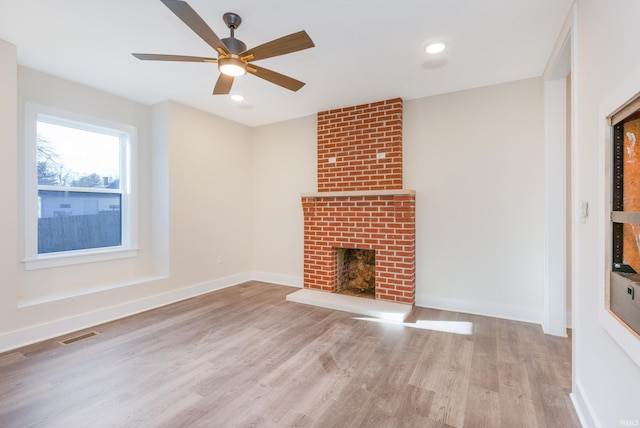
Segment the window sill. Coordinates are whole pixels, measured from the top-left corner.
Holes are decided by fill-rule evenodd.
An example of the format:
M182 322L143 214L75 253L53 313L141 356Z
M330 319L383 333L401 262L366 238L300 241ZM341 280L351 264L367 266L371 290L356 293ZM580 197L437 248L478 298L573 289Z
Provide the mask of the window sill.
M630 328L614 313L609 310L601 309L599 318L600 324L605 330L626 353L635 364L640 367L640 341L637 333L636 333Z
M109 249L87 252L82 251L72 252L67 252L63 254L44 255L36 258L27 259L23 260L25 270L33 270L88 263L112 260L135 257L138 255L139 249L126 249L118 248L116 249Z
M162 280L168 277L164 275L152 275L138 278L128 281L110 284L103 286L96 287L69 292L50 295L28 299L22 299L18 301L17 308L25 308L38 306L80 297L127 287L150 283L156 281Z

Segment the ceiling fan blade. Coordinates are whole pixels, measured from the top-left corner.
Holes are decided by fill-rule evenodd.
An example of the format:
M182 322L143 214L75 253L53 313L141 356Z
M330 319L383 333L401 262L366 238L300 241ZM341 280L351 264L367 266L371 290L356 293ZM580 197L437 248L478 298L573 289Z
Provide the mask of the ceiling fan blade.
M193 56L172 55L160 54L152 54L132 53L133 56L141 60L169 61L197 62L207 62L216 63L218 59L214 58L201 57Z
M315 46L313 42L306 32L303 30L296 33L291 34L271 41L248 50L240 54L240 56L248 61L254 61L290 53L310 48Z
M230 91L235 78L221 73L220 74L213 91L213 94L216 95L221 94L219 95L229 94Z
M251 64L247 68L247 72L275 84L295 92L297 91L305 85L305 83L292 78L270 70Z
M221 51L226 54L229 53L225 45L206 23L185 1L177 0L161 0L167 7L209 45L219 52Z

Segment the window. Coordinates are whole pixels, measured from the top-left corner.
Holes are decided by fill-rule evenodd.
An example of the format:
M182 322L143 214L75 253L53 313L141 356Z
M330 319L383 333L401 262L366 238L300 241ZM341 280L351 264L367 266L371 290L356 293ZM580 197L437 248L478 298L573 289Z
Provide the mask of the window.
M612 141L611 231L612 245L612 260L609 291L609 306L611 311L629 327L640 334L640 100L630 104L619 112L613 115L611 122L613 130Z
M106 122L44 107L28 104L25 121L26 125L25 164L25 232L26 268L31 269L134 256L136 248L136 222L137 214L134 191L136 187L132 169L135 165L135 128Z

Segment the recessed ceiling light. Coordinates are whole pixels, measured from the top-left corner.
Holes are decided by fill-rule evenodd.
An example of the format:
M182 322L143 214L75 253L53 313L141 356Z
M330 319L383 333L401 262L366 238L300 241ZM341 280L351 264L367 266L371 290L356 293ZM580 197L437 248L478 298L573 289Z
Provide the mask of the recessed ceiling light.
M234 101L243 101L245 97L239 94L234 94L229 97Z
M445 50L446 47L444 43L438 42L434 43L432 43L428 45L425 49L427 53L432 54L436 54L441 52Z

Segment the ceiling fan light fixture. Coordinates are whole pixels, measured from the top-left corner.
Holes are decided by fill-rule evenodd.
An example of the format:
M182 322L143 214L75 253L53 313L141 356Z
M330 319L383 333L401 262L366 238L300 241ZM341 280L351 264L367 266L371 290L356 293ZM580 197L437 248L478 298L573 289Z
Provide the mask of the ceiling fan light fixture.
M247 71L247 67L246 63L239 58L231 56L230 57L218 58L218 68L221 73L232 77L236 77L245 75Z

